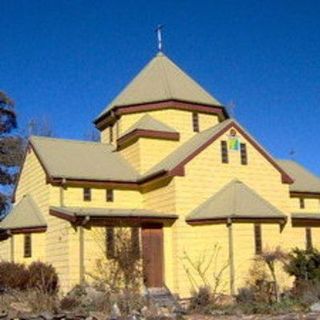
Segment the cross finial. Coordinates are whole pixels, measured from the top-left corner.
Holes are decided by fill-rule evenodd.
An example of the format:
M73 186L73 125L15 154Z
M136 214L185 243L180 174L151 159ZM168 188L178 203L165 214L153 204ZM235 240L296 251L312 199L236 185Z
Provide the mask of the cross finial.
M162 50L162 33L163 25L158 25L155 31L156 31L157 35L158 45L158 51L161 52Z

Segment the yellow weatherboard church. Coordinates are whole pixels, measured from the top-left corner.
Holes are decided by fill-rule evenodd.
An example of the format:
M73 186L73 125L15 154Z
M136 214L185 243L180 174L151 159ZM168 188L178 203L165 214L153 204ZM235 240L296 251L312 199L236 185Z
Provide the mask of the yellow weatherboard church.
M266 248L281 247L284 251L296 247L317 246L320 238L320 179L295 162L275 159L235 120L230 118L226 109L214 98L162 53L158 53L93 122L101 133L101 142L77 141L31 136L15 192L13 209L1 223L0 257L4 260L26 263L39 260L52 264L58 272L62 289L65 293L75 285L89 280L88 275L93 272L101 247L114 245L113 231L118 227L129 227L132 231L131 241L139 243L143 265L144 287L149 288L167 288L182 298L190 296L198 276L188 264L218 252L215 263L209 265L210 275L222 269L221 275L224 285L220 290L234 295L245 282L254 257ZM107 237L101 242L95 241L96 230L105 232ZM291 282L283 275L282 284Z

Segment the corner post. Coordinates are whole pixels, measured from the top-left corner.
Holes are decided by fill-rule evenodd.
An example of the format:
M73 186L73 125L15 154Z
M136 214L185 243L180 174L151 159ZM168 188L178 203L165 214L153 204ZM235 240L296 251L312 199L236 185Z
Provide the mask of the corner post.
M233 241L233 232L232 219L230 218L228 218L227 222L228 234L229 254L229 260L230 280L230 291L231 295L235 295L235 275L234 260Z
M86 216L83 220L79 227L79 272L80 284L84 284L85 280L85 256L84 233L84 228L90 220L90 216Z
M14 262L15 258L14 260L14 248L15 250L14 245L14 236L15 235L11 234L10 245L10 256L11 262Z
M66 180L64 177L61 182L61 185L59 186L60 200L60 206L63 207L64 207L65 202L64 199L64 192L65 188Z
M79 269L80 283L81 285L84 284L84 246L84 228L81 224L79 227L79 265Z

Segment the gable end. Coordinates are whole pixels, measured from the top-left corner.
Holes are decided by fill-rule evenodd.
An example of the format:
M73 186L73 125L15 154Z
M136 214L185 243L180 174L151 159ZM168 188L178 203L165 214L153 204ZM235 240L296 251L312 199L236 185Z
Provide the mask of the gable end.
M218 132L207 141L203 144L176 166L173 170L174 171L178 170L180 173L182 169L183 171L184 166L205 149L214 142L221 136L226 132L233 127L236 128L239 133L252 144L255 149L267 160L268 160L273 167L280 172L282 179L282 183L291 184L295 181L275 162L275 160L263 149L262 149L260 145L254 140L235 122L231 121L230 123Z

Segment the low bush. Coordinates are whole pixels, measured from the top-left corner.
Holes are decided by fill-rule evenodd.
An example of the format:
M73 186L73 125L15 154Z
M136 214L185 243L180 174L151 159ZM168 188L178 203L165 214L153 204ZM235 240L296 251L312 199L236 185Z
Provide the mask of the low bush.
M53 266L51 265L40 262L32 262L28 268L29 275L29 279L28 284L29 288L36 288L43 292L50 294L57 293L58 289L58 276Z
M23 264L11 262L2 261L0 264L0 286L7 289L17 290L36 289L44 293L51 294L57 293L58 287L58 277L56 272L54 268L50 265L40 262L33 262L28 268Z
M311 281L300 280L295 282L295 284L294 288L290 291L291 297L297 300L302 304L305 306L309 306L314 303L319 302L320 298L320 282L318 281Z
M27 289L29 280L29 274L28 270L25 266L25 265L19 263L9 262L2 261L1 263L0 261L0 285L1 287L13 289L18 290L23 290Z
M212 294L212 290L208 287L200 287L198 291L193 292L192 296L190 300L190 304L189 307L190 311L195 312L208 313L212 309L214 304L214 300Z

